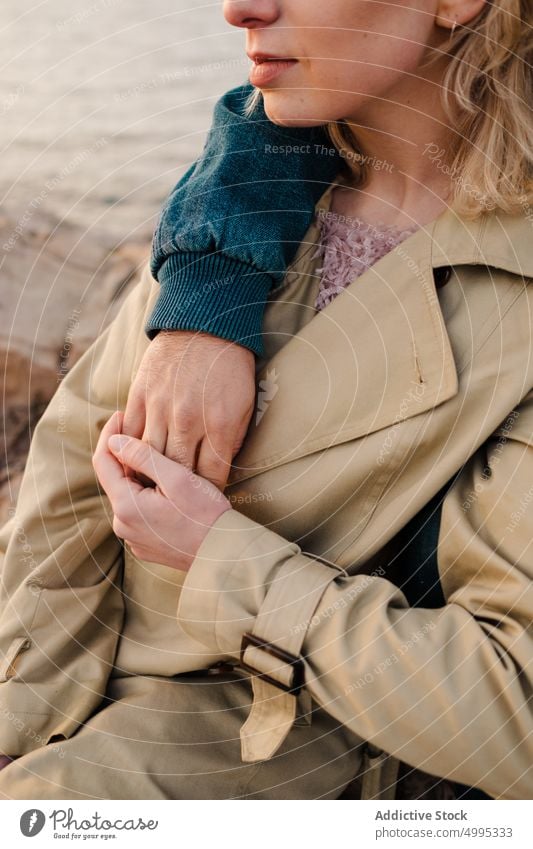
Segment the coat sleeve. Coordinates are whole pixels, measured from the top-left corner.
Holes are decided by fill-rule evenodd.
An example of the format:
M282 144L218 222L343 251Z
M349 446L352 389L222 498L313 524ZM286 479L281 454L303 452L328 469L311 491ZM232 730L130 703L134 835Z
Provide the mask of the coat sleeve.
M246 106L253 87L247 84L227 92L216 104L211 128L201 157L187 171L166 200L153 239L151 269L161 286L159 297L145 328L151 339L162 329L182 329L203 331L238 342L262 356L264 352L261 333L262 318L269 290L283 279L285 272L310 224L316 202L336 176L342 161L322 128L282 128L269 121L260 101L251 115L247 115Z
M47 744L56 735L68 738L101 702L112 667L122 623L122 548L112 529L112 515L107 498L99 489L92 465L92 456L101 427L116 409L124 409L131 380L136 348L146 316L147 292L156 288L147 264L143 281L128 297L114 322L81 358L62 382L35 429L15 513L0 533L0 752L16 757ZM125 341L124 327L138 331Z
M270 530L231 509L221 516L207 534L185 582L178 611L181 624L193 637L239 661L242 635L249 632L293 656L299 634L306 690L321 707L364 739L413 766L429 773L480 788L494 798L530 799L533 795L533 713L531 701L533 678L533 395L531 391L514 413L513 426L489 439L466 463L444 501L438 553L439 567L446 603L441 609L411 608L400 588L376 574L343 575ZM247 648L249 665L291 685L291 669L259 648Z

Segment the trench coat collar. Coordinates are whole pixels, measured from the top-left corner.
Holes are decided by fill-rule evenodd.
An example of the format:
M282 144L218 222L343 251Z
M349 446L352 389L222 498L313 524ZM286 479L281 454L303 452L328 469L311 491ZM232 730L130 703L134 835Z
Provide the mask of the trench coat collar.
M430 237L419 246L425 250L432 268L470 264L479 264L501 269L528 278L533 277L533 208L524 198L521 213L509 214L499 210L488 212L471 221L458 213L454 204L450 204L431 222L420 228ZM326 190L316 205L315 213L326 213L330 210L332 190L338 185L347 185L341 176Z
M460 266L473 265L499 269L527 278L533 275L533 215L508 215L498 210L470 220L459 215L450 205L431 224L419 228L339 293L332 302L318 312L308 304L299 305L300 294L316 284L319 261L309 262L309 243L316 243L318 229L315 222L310 228L290 273L297 284L290 307L297 310L297 329L258 371L258 404L264 408L260 420L252 422L240 453L235 457L228 481L230 485L313 453L393 427L448 400L458 392L459 381L451 343L438 294L438 268L452 268L454 285L460 285ZM316 204L316 212L328 213L333 184ZM270 325L275 327L276 310L283 310L283 296L274 294ZM487 321L499 322L498 310L494 308L494 298L487 298Z
M420 247L426 251L429 262L433 268L472 264L479 264L501 269L528 278L533 277L533 207L524 199L521 213L509 214L499 210L488 212L471 221L458 213L454 204L450 204L431 222L421 228L429 237ZM329 213L332 191L338 184L345 185L346 181L340 176L324 193L316 205L315 212Z
M481 265L503 270L527 279L533 277L533 209L526 206L523 213L512 215L497 211L486 213L474 221L470 221L460 216L451 208L446 209L431 225L431 263L434 268L445 265L455 266L468 264Z

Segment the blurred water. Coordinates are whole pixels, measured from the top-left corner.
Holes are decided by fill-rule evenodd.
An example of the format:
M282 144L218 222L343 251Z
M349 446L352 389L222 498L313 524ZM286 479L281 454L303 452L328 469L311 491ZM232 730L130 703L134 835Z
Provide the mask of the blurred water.
M2 0L0 19L1 72L0 77L0 203L3 210L17 217L47 212L117 239L150 235L160 204L187 166L201 151L215 100L227 89L246 80L249 62L244 53L244 35L224 22L220 0L209 3L185 0Z

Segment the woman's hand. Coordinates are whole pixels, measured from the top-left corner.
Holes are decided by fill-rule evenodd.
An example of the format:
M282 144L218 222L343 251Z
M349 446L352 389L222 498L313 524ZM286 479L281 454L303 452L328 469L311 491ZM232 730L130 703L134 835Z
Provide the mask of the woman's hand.
M118 412L111 417L102 430L93 459L93 465L98 478L110 500L114 514L113 531L128 543L134 555L144 560L160 563L184 571L189 569L200 546L211 526L222 513L231 508L231 504L211 482L195 474L185 466L169 459L141 440L121 434L123 414ZM142 485L139 481L126 474L125 468L141 474L155 483L155 487Z
M122 429L125 434L143 439L170 459L178 461L213 483L222 491L227 481L233 457L238 453L246 434L255 403L255 357L252 351L236 343L208 334L195 331L161 331L147 348L129 394Z

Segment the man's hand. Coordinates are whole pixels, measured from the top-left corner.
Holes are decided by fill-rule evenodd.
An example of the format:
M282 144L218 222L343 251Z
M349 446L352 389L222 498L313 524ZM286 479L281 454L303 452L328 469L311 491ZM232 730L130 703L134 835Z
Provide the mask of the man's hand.
M242 445L255 404L255 357L252 351L238 344L204 333L193 331L161 331L148 347L130 391L124 417L123 433L143 440L170 459L177 461L213 483L222 490L226 484L232 460Z
M143 441L121 435L123 413L117 412L111 417L102 430L93 459L93 466L100 482L110 500L114 515L113 528L116 535L128 542L134 555L144 560L163 564L184 571L189 569L200 546L211 526L223 512L231 508L231 504L216 486L179 463L169 459ZM145 486L125 472L126 468L155 482L156 486Z

